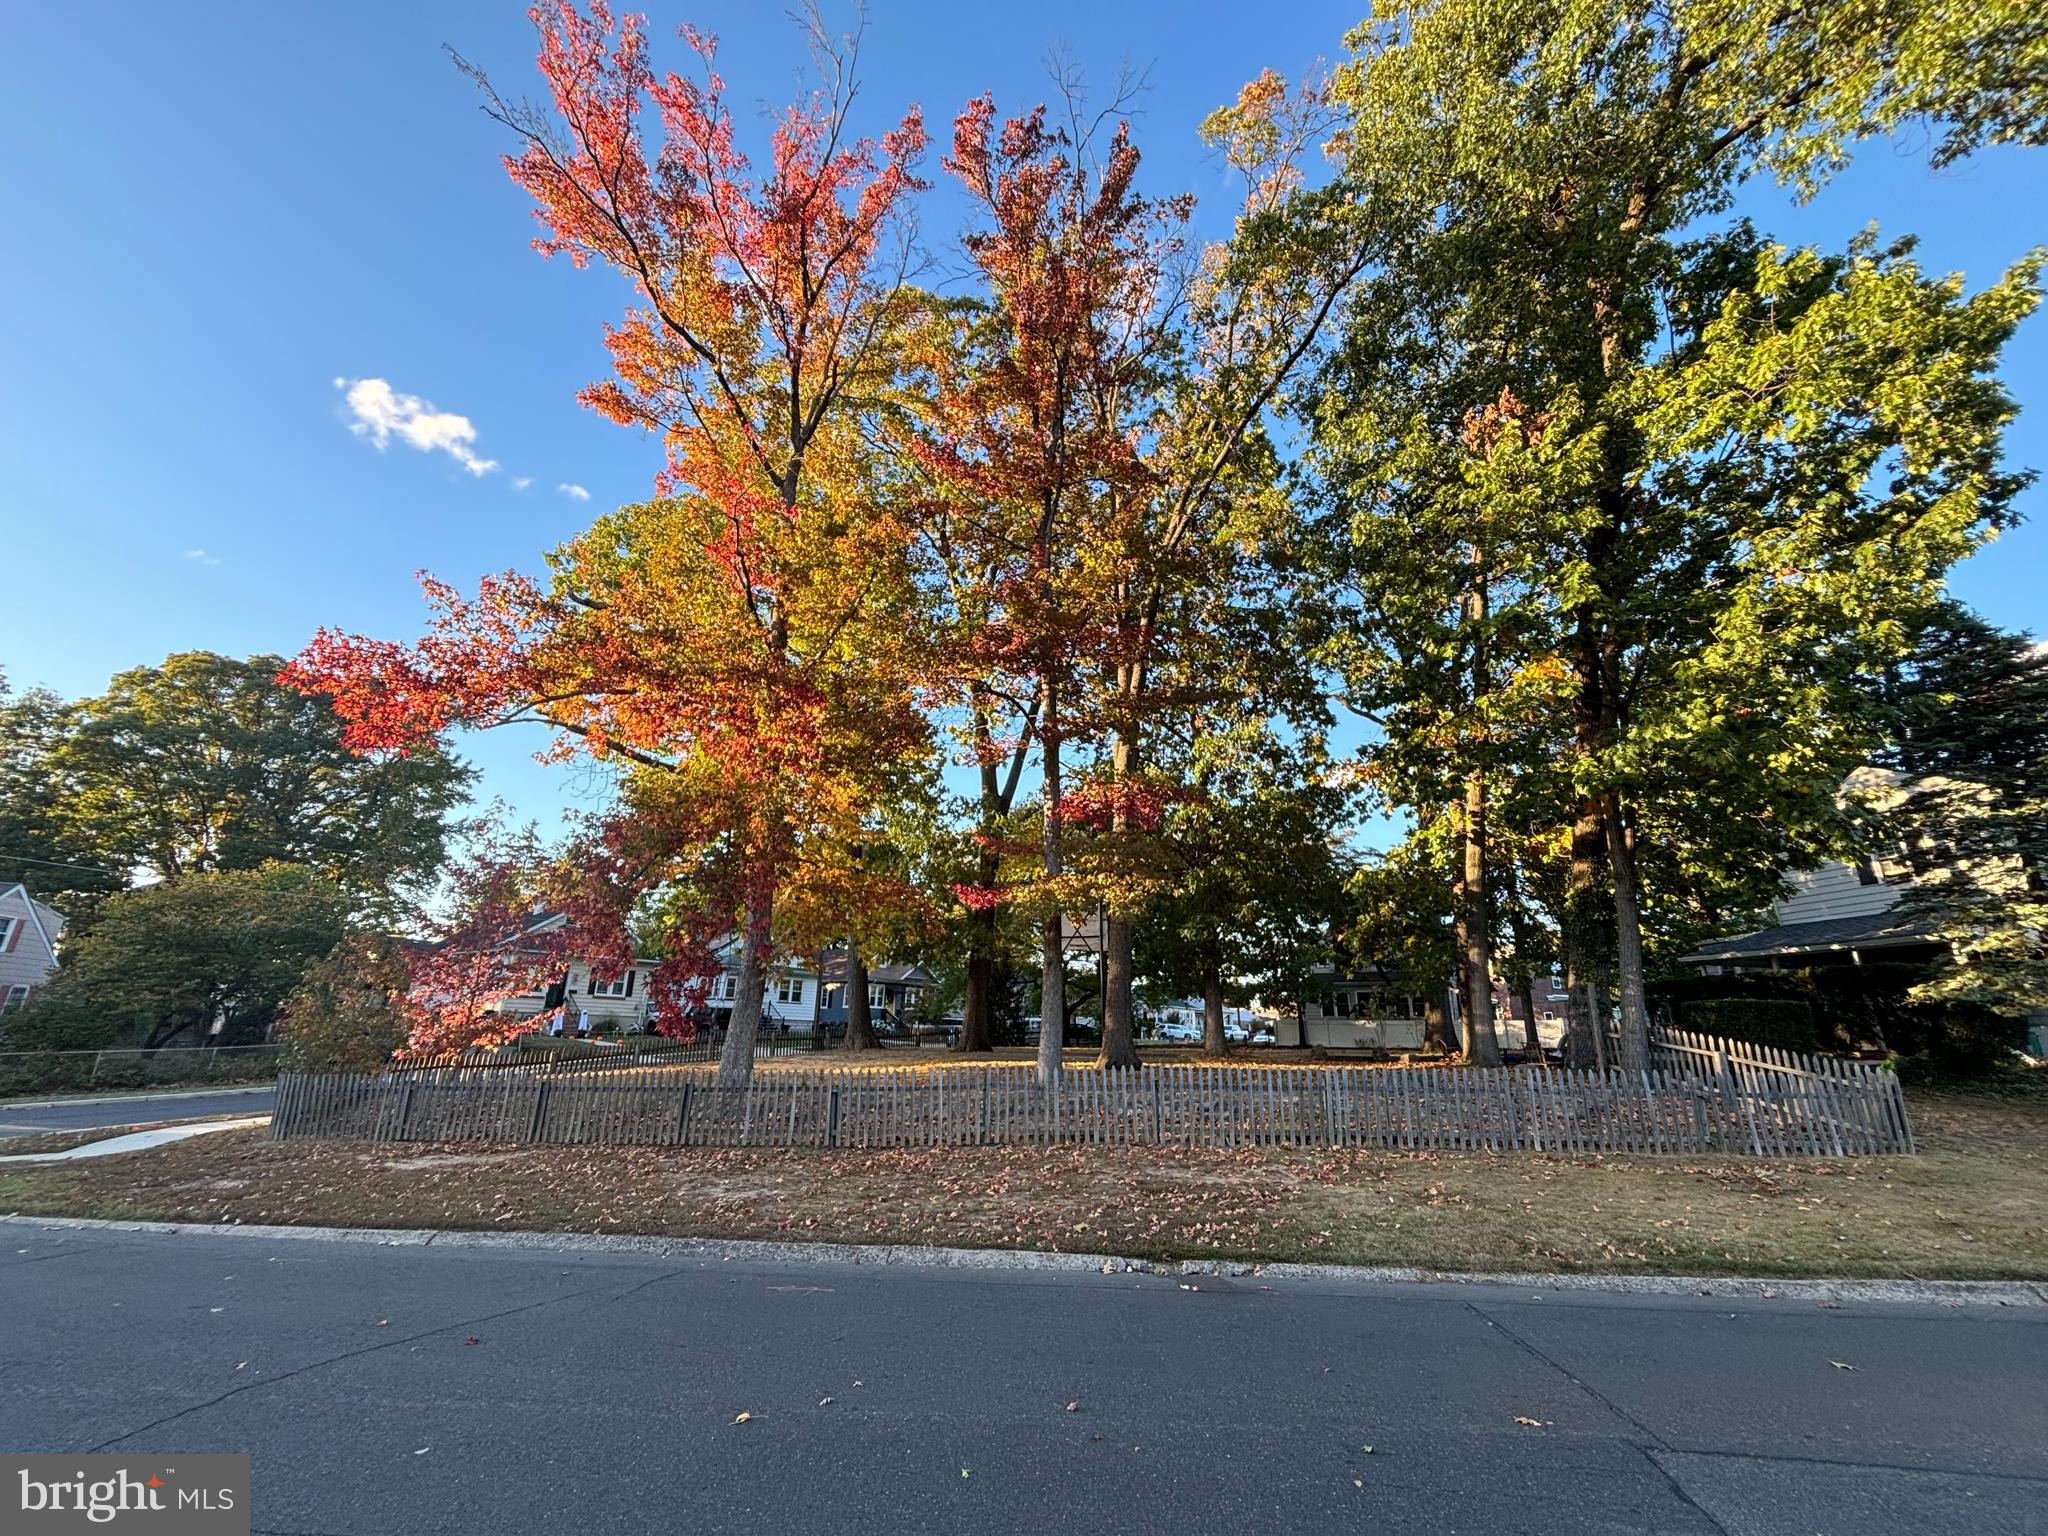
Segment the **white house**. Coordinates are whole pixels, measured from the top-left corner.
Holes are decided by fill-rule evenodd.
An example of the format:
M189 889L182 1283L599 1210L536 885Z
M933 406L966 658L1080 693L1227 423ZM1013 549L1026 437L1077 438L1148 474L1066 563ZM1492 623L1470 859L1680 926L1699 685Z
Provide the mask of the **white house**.
M1379 975L1339 976L1333 964L1316 967L1314 992L1300 1006L1299 1011L1261 1009L1262 1020L1273 1028L1276 1045L1371 1048L1389 1051L1419 1051L1425 1035L1424 998L1404 994Z
M576 1030L586 1018L592 1032L608 1029L624 1032L649 1028L655 1002L649 995L660 960L638 957L619 976L598 978L584 962L572 961L554 983L498 1002L497 1012L529 1017L552 1011L557 1000L563 1008L565 1028ZM815 970L805 962L787 959L771 966L764 990L763 1028L809 1032L819 1006L819 983ZM704 1005L714 1026L725 1022L738 996L737 944L728 940L721 948L721 973L712 979ZM568 921L563 913L540 913L525 932L535 935L560 929ZM554 995L556 985L562 990L558 1000Z
M0 1015L24 1006L33 992L47 981L57 968L57 944L65 924L64 916L33 898L21 883L0 888Z

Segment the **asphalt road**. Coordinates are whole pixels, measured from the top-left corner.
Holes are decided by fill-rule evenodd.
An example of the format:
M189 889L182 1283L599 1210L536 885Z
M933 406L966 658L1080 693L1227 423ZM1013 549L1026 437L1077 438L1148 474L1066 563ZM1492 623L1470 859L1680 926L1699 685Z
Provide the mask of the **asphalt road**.
M190 1091L78 1099L36 1104L0 1104L0 1139L101 1127L114 1127L220 1115L267 1113L272 1106L275 1088L268 1086L200 1092Z
M1522 1289L1209 1280L917 1269L63 1231L0 1227L0 1437L11 1451L251 1452L256 1530L278 1533L1000 1532L1427 1532L2015 1533L2048 1530L2048 1310L1626 1296Z

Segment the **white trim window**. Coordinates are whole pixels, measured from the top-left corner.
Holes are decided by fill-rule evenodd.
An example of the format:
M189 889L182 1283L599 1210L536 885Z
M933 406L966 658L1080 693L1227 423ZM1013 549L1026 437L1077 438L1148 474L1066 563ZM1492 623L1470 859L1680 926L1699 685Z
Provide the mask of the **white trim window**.
M601 982L593 974L588 989L588 995L592 997L625 998L633 995L633 972L628 970L615 980Z
M30 989L27 984L17 984L9 987L4 998L0 1000L0 1015L25 1008Z
M878 983L870 984L868 995L869 1006L871 1011L877 1011L887 1009L887 995L885 985Z
M736 1000L737 992L737 978L733 973L724 972L714 980L709 991L709 1000L730 1002Z
M14 940L16 929L22 924L22 920L11 916L0 915L0 953L6 953Z
M778 1003L788 1005L800 1004L804 1000L805 988L803 979L799 976L785 975L776 980L774 997Z

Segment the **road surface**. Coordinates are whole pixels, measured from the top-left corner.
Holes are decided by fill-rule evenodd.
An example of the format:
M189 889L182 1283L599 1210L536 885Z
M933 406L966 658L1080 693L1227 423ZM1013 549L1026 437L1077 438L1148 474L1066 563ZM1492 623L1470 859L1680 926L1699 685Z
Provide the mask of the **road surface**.
M0 1103L0 1139L68 1131L221 1115L263 1114L271 1109L275 1091L270 1084L247 1088L126 1095L29 1104Z
M1496 1288L1044 1274L316 1242L265 1237L71 1232L0 1227L0 1388L9 1451L251 1452L256 1531L307 1536L536 1532L1342 1532L1970 1533L1987 1536L2048 1530L2048 1310L1651 1297Z

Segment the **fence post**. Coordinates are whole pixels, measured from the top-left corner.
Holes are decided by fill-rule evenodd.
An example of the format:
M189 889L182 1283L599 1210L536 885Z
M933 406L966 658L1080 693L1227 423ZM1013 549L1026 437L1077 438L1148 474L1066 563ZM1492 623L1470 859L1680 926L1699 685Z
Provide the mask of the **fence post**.
M542 1077L539 1082L526 1138L527 1143L537 1143L541 1142L547 1106L550 1095L552 1084L548 1078Z
M694 1083L686 1080L683 1086L678 1114L677 1142L678 1146L687 1146L687 1129Z
M840 1087L835 1083L828 1089L828 1103L827 1148L837 1147L837 1135L840 1112Z

